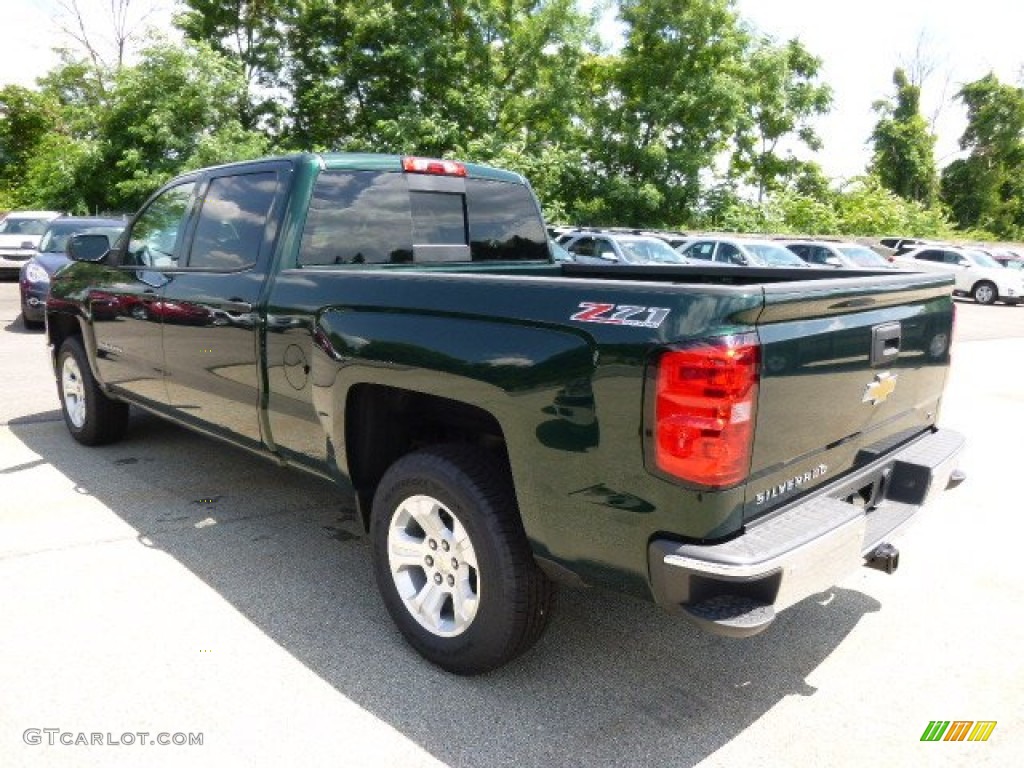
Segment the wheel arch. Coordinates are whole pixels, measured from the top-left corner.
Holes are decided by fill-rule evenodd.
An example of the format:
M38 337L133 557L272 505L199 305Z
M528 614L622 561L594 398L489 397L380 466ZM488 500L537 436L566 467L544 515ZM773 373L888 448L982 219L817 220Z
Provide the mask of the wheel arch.
M64 341L73 336L83 337L83 331L77 317L64 313L47 312L46 327L47 341L51 351L51 361L56 375L57 355ZM91 355L89 364L92 364ZM87 356L89 351L86 346Z
M363 383L352 386L347 395L344 414L345 452L342 462L347 465L348 473L355 491L362 525L368 531L370 512L378 484L388 468L404 455L425 447L449 444L462 444L474 446L493 455L497 464L508 474L508 482L514 486L504 431L495 416L484 409L461 401L430 394L378 384Z

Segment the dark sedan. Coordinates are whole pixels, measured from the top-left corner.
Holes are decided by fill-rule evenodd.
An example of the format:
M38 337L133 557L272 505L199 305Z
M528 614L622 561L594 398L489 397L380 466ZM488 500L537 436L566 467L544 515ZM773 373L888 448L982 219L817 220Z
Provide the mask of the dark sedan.
M66 253L66 245L71 236L84 233L105 235L112 244L124 229L126 221L116 218L86 217L68 217L52 219L41 239L37 252L21 266L19 279L22 319L27 328L40 328L44 322L46 301L49 291L51 276L70 261Z

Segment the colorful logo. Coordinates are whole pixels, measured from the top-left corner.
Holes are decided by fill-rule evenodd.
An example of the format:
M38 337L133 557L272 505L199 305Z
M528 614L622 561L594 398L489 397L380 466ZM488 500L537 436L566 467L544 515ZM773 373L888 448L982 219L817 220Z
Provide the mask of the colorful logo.
M988 741L998 721L930 721L921 737L920 741Z

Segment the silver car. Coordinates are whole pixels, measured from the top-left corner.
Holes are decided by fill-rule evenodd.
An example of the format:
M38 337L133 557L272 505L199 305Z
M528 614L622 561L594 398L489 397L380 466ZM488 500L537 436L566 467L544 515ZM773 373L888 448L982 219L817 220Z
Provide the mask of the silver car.
M658 264L679 265L686 264L687 260L661 239L651 236L595 231L576 232L560 240L563 247L572 253L574 262L586 264Z
M696 263L707 262L724 265L778 268L809 268L809 265L793 252L774 241L761 239L724 236L722 237L703 237L692 240L679 248L680 254Z
M898 269L899 267L869 247L860 244L835 241L803 240L794 240L790 241L781 241L783 245L809 264L817 266L829 266L839 268L872 269Z

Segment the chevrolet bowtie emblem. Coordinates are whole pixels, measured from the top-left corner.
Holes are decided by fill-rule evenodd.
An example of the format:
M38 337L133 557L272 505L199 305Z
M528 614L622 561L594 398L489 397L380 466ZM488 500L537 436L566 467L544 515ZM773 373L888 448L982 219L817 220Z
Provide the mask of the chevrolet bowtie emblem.
M867 385L864 394L862 398L862 402L876 405L884 401L894 392L898 376L888 372L876 374L874 381Z

